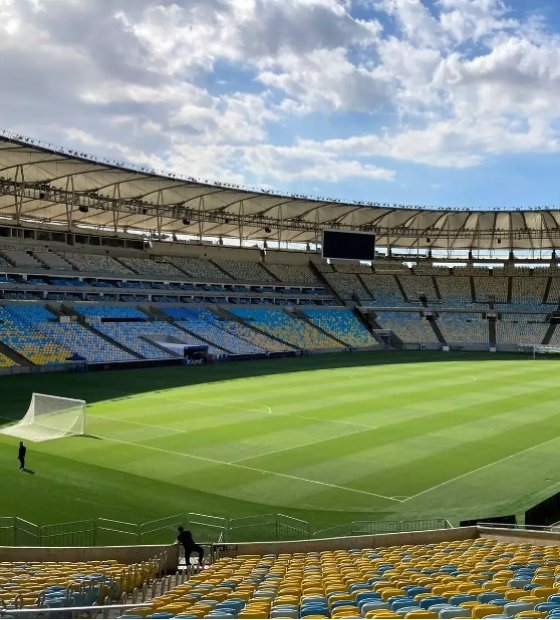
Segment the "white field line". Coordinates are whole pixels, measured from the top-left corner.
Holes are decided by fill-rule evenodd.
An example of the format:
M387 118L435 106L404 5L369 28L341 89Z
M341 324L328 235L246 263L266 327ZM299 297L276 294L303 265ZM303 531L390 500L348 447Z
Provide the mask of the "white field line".
M366 432L365 430L358 430L336 437L331 437L317 441L308 442L301 444L293 445L289 447L270 451L249 457L244 458L231 461L232 464L240 463L263 457L277 454L289 451L307 447L317 446L328 441L339 439L341 439Z
M217 464L242 467L244 468L280 476L288 476L303 481L326 485L361 493L366 493L386 499L395 499L384 496L330 484L303 478L299 478L286 474L282 474L252 467L239 465L238 464L252 459L279 453L291 450L320 444L335 438L328 438L328 439L296 445L288 448L273 451L246 458L228 462L200 456L184 453L176 453L161 449L166 452L178 454L192 458L206 460ZM175 429L168 427L124 420L102 415L98 415L97 417L121 423L121 422L155 429L159 429L168 431L172 434L184 434L188 432L183 429ZM127 442L106 437L102 437L102 439L143 447L156 450L160 449L131 442ZM353 432L343 436L344 437L365 432L363 430ZM162 438L158 437L148 438L146 440Z
M469 382L461 381L458 382L454 381L452 385L464 385L468 383L474 383L478 381L477 377L470 375L465 375L464 378L470 380ZM349 379L355 380L359 380L369 378L367 377L375 378L374 374L367 374L351 374ZM446 381L448 379L443 379Z
M188 431L185 429L180 429L176 428L150 424L143 423L129 420L121 418L117 418L104 415L100 414L95 414L93 417L121 423L130 424L136 425L144 427L168 431L173 434L182 434Z
M257 454L249 457L238 459L228 462L229 466L254 459L301 448L315 446L328 441L347 437L365 432L364 430L359 430L348 433L339 437L332 437L318 441L308 442L301 444L293 445L289 447ZM187 434L188 430L144 423L98 414L94 418L99 418L120 423L128 424L155 429L168 431L170 435ZM160 437L147 438L149 439L156 439Z
M101 391L130 396L139 396L168 401L173 402L179 402L185 404L194 404L218 408L232 409L232 410L251 413L266 413L262 411L241 407L237 407L222 403L205 401L187 400L151 394L138 394L105 388L98 388ZM246 402L258 405L267 409L266 414L268 415L293 418L308 421L316 421L338 425L349 426L366 430L376 430L378 427L340 420L326 419L317 417L288 414L274 412L270 406L252 401L246 401L240 400L234 401L228 400L228 402L234 402L239 403Z
M132 446L161 453L208 462L215 464L256 472L263 474L279 477L341 490L383 499L390 501L398 502L402 501L390 497L366 491L351 488L324 482L258 468L200 456L193 455L188 453L173 451L165 449L127 441L115 439L108 437L98 436L102 439L119 444Z
M541 443L522 450L516 453L512 454L488 464L472 470L429 488L409 497L402 502L405 502L411 500L437 489L461 479L494 466L501 463L517 457L521 455L549 444L554 442L560 440L560 436L558 436Z

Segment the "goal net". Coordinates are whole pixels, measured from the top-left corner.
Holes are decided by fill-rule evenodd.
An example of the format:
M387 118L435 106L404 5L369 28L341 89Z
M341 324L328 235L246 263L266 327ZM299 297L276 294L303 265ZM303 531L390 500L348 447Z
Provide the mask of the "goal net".
M26 414L19 422L0 428L0 433L35 442L40 442L72 436L85 434L85 417L86 401L35 393L32 397L30 405Z
M538 355L560 355L560 346L556 345L520 345L520 351L524 353L532 353L534 359Z

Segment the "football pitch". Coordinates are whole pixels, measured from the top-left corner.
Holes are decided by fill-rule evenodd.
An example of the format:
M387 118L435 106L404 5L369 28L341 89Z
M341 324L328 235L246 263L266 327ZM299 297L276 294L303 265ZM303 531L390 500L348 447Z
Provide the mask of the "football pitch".
M312 531L354 520L446 518L455 524L462 519L521 512L560 489L560 361L513 356L404 352L339 355L217 365L213 367L179 367L82 374L58 373L0 378L0 396L2 421L23 417L33 391L87 400L87 436L28 444L28 465L35 475L17 472L17 439L0 435L2 506L0 516L18 516L39 524L56 523L99 517L138 522L189 512L228 517L281 513L309 521Z

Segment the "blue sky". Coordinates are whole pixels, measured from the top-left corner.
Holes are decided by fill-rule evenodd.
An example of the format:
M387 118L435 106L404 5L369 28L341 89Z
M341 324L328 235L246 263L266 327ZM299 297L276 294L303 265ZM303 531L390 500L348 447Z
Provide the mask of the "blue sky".
M560 3L553 0L174 0L0 0L0 80L11 87L2 91L0 124L6 128L71 148L206 179L221 180L325 197L407 204L484 207L560 205L557 179L560 161Z

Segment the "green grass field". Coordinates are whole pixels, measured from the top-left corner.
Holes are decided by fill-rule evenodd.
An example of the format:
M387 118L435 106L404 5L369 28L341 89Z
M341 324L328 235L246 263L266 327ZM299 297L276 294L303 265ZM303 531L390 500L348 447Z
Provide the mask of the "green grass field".
M223 365L208 368L184 367L75 375L59 373L1 378L0 389L3 418L19 418L26 412L32 391L85 399L88 403L88 436L29 445L28 465L37 473L33 476L17 472L17 440L0 434L0 467L2 471L2 516L16 515L42 525L99 516L134 522L191 512L233 517L279 512L310 521L312 531L353 520L441 517L456 523L461 519L519 512L559 490L560 452L560 361L498 356L409 352L405 353L369 353Z

